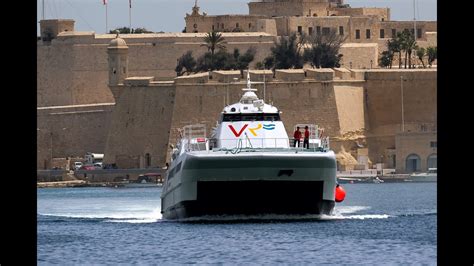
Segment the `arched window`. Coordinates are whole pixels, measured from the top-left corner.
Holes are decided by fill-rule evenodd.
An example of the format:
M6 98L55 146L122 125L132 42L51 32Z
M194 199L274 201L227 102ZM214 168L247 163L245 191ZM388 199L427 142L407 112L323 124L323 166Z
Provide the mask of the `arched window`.
M437 154L430 154L432 155L428 156L427 160L427 164L428 168L437 168Z
M420 171L421 169L421 161L420 156L419 156L416 154L410 154L406 159L406 171L410 173L413 172Z
M145 158L145 168L149 168L151 165L151 157L149 153L146 153Z

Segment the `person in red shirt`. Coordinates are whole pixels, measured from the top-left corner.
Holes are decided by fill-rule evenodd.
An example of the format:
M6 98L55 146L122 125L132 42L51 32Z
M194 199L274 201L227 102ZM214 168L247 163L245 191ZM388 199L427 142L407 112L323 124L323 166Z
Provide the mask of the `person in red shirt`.
M299 129L299 127L297 127L296 131L294 133L294 147L297 147L296 144L297 143L298 143L298 148L300 145L300 143L301 133Z
M305 126L304 139L303 147L309 149L309 136L310 134L308 126Z

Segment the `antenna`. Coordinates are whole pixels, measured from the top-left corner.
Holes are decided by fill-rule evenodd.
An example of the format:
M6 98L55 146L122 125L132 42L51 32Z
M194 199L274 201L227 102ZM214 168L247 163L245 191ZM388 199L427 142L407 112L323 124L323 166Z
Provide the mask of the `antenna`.
M257 89L255 89L251 88L251 83L254 83L250 81L250 72L248 68L247 73L247 88L241 89L244 91L257 91Z

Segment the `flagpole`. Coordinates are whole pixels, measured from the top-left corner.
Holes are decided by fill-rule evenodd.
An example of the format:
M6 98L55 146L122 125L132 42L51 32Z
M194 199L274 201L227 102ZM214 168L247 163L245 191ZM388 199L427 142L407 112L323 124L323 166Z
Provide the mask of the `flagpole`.
M129 0L129 25L130 33L132 33L132 29L131 18L131 0Z
M44 0L42 0L42 20L46 19L45 18L45 14L44 16L45 12Z
M416 10L415 5L415 0L413 0L413 4L414 16L414 32L415 42L417 38L416 22L416 12L415 14Z
M109 33L108 32L108 4L105 4L106 21L106 29L105 34Z

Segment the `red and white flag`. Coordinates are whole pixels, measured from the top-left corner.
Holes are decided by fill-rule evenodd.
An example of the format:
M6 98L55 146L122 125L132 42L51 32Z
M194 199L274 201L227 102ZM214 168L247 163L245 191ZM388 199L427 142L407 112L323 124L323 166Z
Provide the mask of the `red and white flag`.
M103 5L107 5L108 1L109 0L103 0Z

